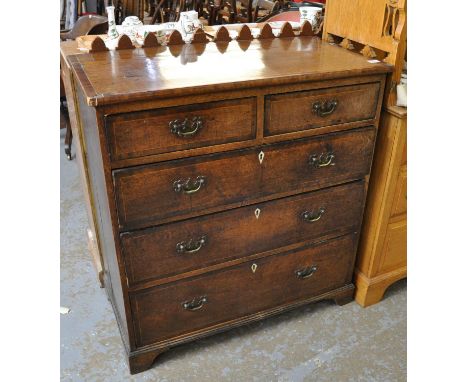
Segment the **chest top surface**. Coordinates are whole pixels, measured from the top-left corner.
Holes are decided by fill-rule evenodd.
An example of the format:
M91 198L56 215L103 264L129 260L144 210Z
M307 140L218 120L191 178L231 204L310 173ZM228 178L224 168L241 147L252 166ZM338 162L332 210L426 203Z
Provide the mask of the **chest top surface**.
M106 104L171 96L179 96L217 91L225 91L272 85L280 85L361 75L385 73L391 71L391 66L379 63L370 63L362 56L324 42L318 38L304 37L295 38L245 41L225 43L189 44L151 48L114 51L74 55L68 56L71 65L90 105L96 106Z

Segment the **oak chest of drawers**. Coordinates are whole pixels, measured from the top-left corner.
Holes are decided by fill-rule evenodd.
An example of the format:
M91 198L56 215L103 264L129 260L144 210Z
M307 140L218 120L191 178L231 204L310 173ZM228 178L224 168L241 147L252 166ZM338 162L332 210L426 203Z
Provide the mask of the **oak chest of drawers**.
M205 44L201 54L191 45L140 49L69 56L76 96L77 116L84 159L87 163L90 193L103 261L104 282L117 319L132 373L148 369L159 353L173 346L322 299L334 299L340 304L350 301L353 294L352 276L366 193L367 178L370 172L386 75L391 69L386 65L369 63L364 58L310 37Z

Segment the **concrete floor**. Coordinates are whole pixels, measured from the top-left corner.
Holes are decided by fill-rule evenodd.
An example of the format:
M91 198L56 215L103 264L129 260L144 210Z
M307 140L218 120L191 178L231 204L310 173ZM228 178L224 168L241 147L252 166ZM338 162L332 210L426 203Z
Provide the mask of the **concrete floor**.
M354 302L342 307L327 301L304 307L269 319L175 348L161 355L152 369L134 376L130 376L124 356L124 352L114 315L103 290L99 288L92 262L87 248L86 233L87 220L76 160L67 161L63 152L63 141L64 131L62 129L60 150L61 166L61 305L71 308L69 313L61 316L61 380L68 381L194 381L200 382L225 381L334 381L386 381L393 382L406 380L406 281L402 280L391 287L382 302L364 310Z

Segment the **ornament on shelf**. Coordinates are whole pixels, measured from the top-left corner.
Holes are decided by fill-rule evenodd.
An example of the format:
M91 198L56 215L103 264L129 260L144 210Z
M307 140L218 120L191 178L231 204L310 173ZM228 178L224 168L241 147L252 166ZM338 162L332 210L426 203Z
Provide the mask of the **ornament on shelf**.
M119 34L116 27L115 16L115 7L113 6L107 6L106 9L108 16L108 38L111 39L117 39L119 36Z

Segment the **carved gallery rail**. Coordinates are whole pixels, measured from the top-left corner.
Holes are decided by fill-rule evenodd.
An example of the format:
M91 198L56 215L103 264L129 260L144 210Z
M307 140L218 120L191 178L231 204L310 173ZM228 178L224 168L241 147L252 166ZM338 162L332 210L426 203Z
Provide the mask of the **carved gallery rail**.
M388 65L370 63L364 58L310 36L288 37L147 47L66 56L72 72L77 114L75 119L87 169L90 199L102 256L104 283L115 313L129 361L131 374L150 368L158 354L171 347L305 304L324 299L334 299L339 305L351 301L353 294L352 276L375 141Z

